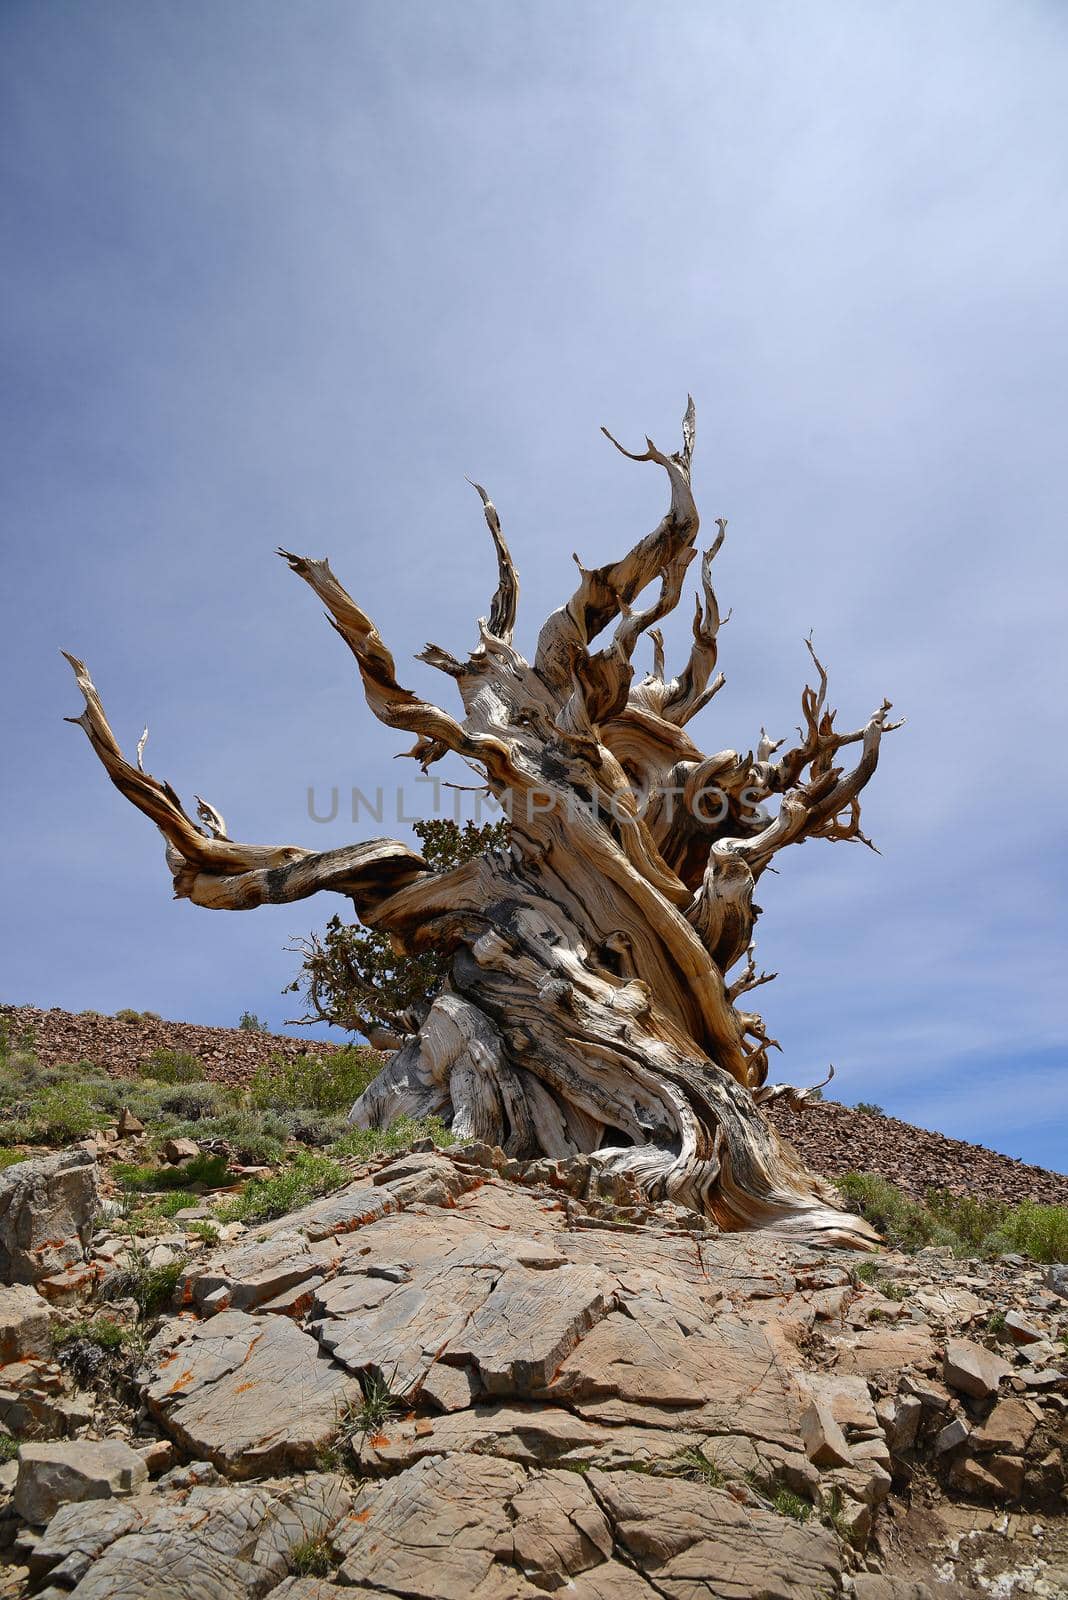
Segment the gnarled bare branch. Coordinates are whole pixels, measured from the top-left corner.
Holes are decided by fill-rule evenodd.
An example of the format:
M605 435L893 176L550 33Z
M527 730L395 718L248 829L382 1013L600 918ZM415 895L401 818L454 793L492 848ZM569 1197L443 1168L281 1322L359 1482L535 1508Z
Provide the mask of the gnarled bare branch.
M483 486L468 479L482 500L486 522L497 554L499 583L492 600L488 622L489 633L504 643L511 643L517 613L519 590L518 578L513 561L503 536L497 510Z

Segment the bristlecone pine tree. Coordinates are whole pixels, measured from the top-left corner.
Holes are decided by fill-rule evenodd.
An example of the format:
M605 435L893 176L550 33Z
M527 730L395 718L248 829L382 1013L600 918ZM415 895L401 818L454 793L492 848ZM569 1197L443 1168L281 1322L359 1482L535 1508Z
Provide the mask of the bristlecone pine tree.
M86 703L79 722L116 787L163 832L176 895L217 910L286 903L326 890L349 897L364 925L385 931L404 952L451 951L451 974L419 1028L395 1053L352 1110L360 1126L384 1126L400 1114L444 1116L459 1139L482 1139L520 1157L592 1153L605 1170L626 1173L650 1199L668 1199L709 1215L724 1229L772 1227L823 1241L864 1246L875 1236L771 1129L760 1104L779 1092L803 1102L804 1092L766 1086L769 1040L761 1017L738 1002L768 978L753 962L754 887L781 849L808 839L861 840L859 795L876 768L888 701L857 731L836 731L823 668L813 653L819 686L803 690L800 742L785 753L762 732L755 752L703 754L684 729L724 683L715 673L720 616L710 574L726 523L703 554L690 660L676 677L667 677L656 623L678 604L700 524L690 485L695 413L689 402L680 451L667 456L651 443L629 459L661 466L670 484L670 506L659 526L614 563L580 572L576 590L541 628L532 665L511 644L519 591L516 572L490 498L478 484L500 577L478 645L465 661L432 644L419 657L454 680L464 711L459 719L400 685L391 652L325 561L279 552L321 600L356 661L369 707L387 725L417 735L411 754L425 770L450 751L467 760L511 813L510 846L439 873L406 844L382 838L328 851L233 842L218 811L198 797L195 822L169 785L153 777L123 757L84 663L68 656ZM644 631L653 629L654 671L635 682L634 650ZM645 610L632 604L654 582L659 590ZM852 768L839 759L849 745L859 750ZM761 803L780 796L773 815Z

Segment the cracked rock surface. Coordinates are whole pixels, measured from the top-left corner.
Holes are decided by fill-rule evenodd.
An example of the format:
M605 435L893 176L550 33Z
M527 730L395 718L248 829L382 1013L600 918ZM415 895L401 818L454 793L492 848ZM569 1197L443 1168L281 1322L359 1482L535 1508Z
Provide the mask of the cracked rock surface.
M935 1252L881 1258L878 1282L858 1276L856 1257L764 1233L725 1236L697 1230L676 1207L632 1219L584 1203L563 1162L515 1175L499 1151L478 1147L414 1151L362 1167L343 1190L197 1254L184 1269L172 1310L145 1351L134 1385L143 1416L164 1438L142 1446L154 1485L135 1473L102 1499L49 1506L47 1520L10 1532L23 1587L0 1591L91 1600L335 1600L359 1592L401 1600L523 1600L558 1591L573 1600L957 1600L991 1591L970 1580L998 1516L1049 1520L1064 1499L1065 1374L1054 1362L1068 1307L1034 1269L1017 1307L1027 1338L992 1349L984 1340L993 1284L1022 1280L1021 1268L969 1270ZM937 1564L920 1552L916 1521L944 1499L976 1508L974 1526L951 1525L957 1548ZM1064 1556L1055 1533L1003 1596L1057 1594Z

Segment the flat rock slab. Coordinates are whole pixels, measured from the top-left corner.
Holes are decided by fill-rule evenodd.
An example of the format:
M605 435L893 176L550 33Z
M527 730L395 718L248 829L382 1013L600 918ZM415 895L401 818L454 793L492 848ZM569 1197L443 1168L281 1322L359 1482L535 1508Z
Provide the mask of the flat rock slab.
M146 1403L170 1434L188 1452L238 1477L310 1466L318 1449L336 1433L339 1419L359 1391L356 1382L324 1353L318 1343L285 1316L256 1317L241 1311L226 1311L206 1322L180 1320L170 1325L153 1349L153 1375L145 1390Z
M707 1596L722 1600L825 1600L828 1594L837 1592L842 1560L834 1537L819 1525L794 1523L773 1513L741 1506L725 1493L686 1481L629 1473L608 1474L593 1469L588 1483L604 1509L623 1547L654 1584L657 1593L678 1600Z
M508 1505L528 1483L525 1472L514 1464L491 1457L454 1455L429 1458L382 1484L369 1510L341 1526L336 1543L344 1558L338 1575L341 1584L360 1585L401 1593L416 1600L504 1600L538 1593L511 1565L514 1532Z
M148 1480L146 1464L129 1445L120 1440L85 1441L74 1440L55 1443L25 1444L20 1449L18 1474L14 1495L14 1508L27 1523L46 1525L64 1503L108 1499L114 1496L130 1494Z

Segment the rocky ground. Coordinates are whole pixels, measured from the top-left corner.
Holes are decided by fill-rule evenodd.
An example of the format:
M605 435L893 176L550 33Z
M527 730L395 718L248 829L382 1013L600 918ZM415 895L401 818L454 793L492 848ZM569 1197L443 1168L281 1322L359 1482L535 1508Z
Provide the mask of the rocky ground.
M910 1600L1068 1595L1064 1446L1068 1440L1068 1268L1037 1268L1018 1257L966 1263L940 1250L861 1257L762 1234L720 1236L696 1215L670 1206L649 1209L588 1159L520 1164L487 1147L418 1148L354 1166L344 1187L270 1223L214 1225L208 1197L178 1212L156 1244L130 1238L95 1144L0 1171L0 1275L16 1284L0 1294L0 1426L21 1440L18 1458L0 1468L0 1596L37 1592L51 1600L339 1600L352 1590L407 1600L528 1600L560 1589L576 1600L750 1600ZM174 1297L159 1316L146 1307L145 1282L170 1266Z
M58 1009L44 1010L29 1006L0 1005L0 1019L5 1020L13 1036L32 1035L34 1055L43 1067L87 1060L115 1077L136 1077L154 1051L162 1049L189 1052L202 1063L206 1078L230 1085L244 1085L273 1054L290 1060L309 1051L326 1056L340 1047L323 1041L238 1028L220 1028L165 1020L145 1011L111 1016L95 1012L72 1013Z
M1011 1205L1028 1199L1042 1204L1068 1204L1068 1176L1024 1163L984 1148L921 1129L885 1115L876 1116L826 1100L797 1113L773 1103L768 1112L780 1133L791 1140L812 1169L830 1175L861 1169L877 1172L917 1199L932 1185ZM243 1085L274 1054L290 1060L308 1051L325 1056L339 1047L318 1040L166 1021L141 1012L126 1020L93 1012L80 1014L29 1007L0 1006L0 1019L6 1019L14 1035L32 1034L36 1057L44 1067L86 1059L117 1077L135 1077L155 1049L188 1051L202 1062L206 1078L231 1085Z

